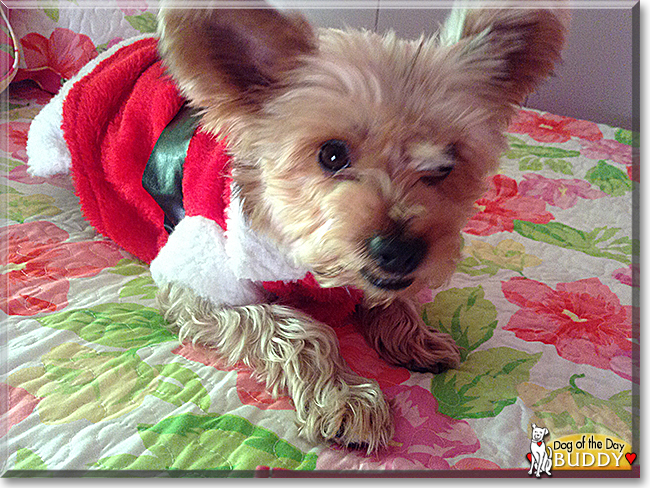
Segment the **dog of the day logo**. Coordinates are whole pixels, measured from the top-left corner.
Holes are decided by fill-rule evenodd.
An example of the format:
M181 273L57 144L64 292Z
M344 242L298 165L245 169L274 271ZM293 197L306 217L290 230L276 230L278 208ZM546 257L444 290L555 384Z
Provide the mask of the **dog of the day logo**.
M573 469L590 470L630 470L637 457L628 443L612 436L601 434L574 434L554 439L545 440L546 435L550 435L548 429L532 424L530 451L526 456L531 464L528 474L539 478L542 474L552 476L551 470L569 470Z
M544 473L551 477L552 460L552 450L545 445L544 437L549 434L548 429L541 427L537 427L536 424L532 424L532 431L530 447L530 452L527 456L531 464L528 474L530 476L534 472L536 477L539 478L543 472Z

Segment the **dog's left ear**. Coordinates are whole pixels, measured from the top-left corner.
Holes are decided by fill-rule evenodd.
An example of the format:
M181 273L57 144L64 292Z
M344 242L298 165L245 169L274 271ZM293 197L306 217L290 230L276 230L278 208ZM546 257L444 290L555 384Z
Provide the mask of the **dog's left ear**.
M512 2L511 8L488 8L454 9L440 33L440 45L450 47L452 56L460 71L458 78L460 88L476 94L489 104L491 109L503 108L507 114L508 105L518 105L536 88L541 81L550 75L560 58L570 20L569 10L565 8L535 8L535 1L530 1L517 8L517 2ZM566 2L556 1L554 5L566 7Z
M309 23L300 15L285 15L273 9L244 8L181 9L164 5L158 16L159 49L170 73L191 105L204 109L203 126L209 130L228 129L240 117L255 113L273 93L285 75L299 64L301 56L309 53L316 49L315 37ZM215 1L213 6L220 7L220 1Z

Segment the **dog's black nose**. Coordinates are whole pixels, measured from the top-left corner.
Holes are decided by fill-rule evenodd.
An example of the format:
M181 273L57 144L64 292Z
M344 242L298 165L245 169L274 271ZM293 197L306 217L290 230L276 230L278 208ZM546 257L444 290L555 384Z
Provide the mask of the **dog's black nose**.
M381 269L392 274L406 275L415 270L422 261L426 255L427 249L427 242L420 238L408 238L398 235L377 235L368 240L367 244L370 255Z

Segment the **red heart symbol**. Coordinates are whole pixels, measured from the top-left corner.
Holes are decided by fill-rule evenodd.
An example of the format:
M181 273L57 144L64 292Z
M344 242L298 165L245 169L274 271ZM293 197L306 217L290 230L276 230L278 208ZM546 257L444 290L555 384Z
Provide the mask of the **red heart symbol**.
M632 465L635 460L637 456L635 453L626 453L625 456L630 465Z
M527 453L526 456L529 462L532 462L532 457L531 453Z
M541 446L542 445L542 441L540 441L536 443L538 444L536 445Z

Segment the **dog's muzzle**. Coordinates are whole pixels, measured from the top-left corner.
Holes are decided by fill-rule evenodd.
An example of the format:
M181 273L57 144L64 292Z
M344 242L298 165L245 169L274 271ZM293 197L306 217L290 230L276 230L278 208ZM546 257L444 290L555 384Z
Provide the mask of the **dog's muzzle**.
M427 242L420 238L413 238L395 234L376 235L369 239L366 244L369 256L374 262L378 270L382 275L387 274L388 276L381 276L372 272L367 268L362 269L361 273L365 280L377 288L394 291L406 288L412 284L414 279L406 277L411 273L421 264L427 254Z

